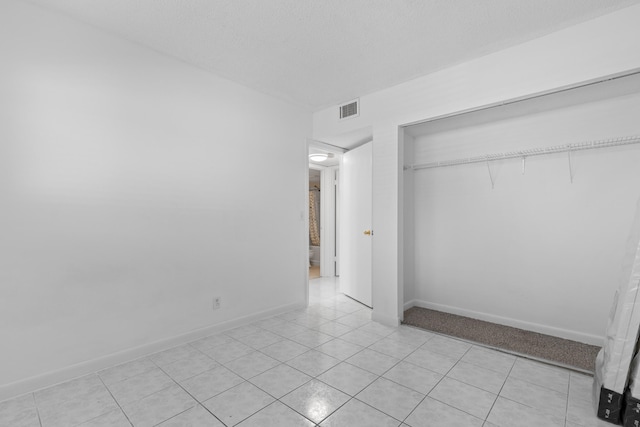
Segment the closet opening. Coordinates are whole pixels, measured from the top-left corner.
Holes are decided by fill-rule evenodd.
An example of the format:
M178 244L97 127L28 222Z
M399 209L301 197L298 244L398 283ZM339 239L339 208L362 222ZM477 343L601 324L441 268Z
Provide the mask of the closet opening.
M640 110L640 77L636 74L403 127L401 140L404 157L403 188L403 285L405 322L411 322L410 310L415 307L521 329L594 346L601 345L636 204L640 197L640 126L636 112Z

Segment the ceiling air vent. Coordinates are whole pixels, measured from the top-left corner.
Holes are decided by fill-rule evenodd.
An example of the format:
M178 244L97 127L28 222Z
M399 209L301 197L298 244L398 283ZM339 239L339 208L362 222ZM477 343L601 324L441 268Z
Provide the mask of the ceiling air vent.
M344 104L339 106L339 118L344 119L350 117L359 116L359 100L357 99Z

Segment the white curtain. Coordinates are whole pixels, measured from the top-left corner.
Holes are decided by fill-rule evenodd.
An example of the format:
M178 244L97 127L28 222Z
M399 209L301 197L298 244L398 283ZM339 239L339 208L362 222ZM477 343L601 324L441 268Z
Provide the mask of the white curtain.
M315 246L320 246L319 220L320 216L318 196L319 196L319 191L309 191L309 235L310 245Z

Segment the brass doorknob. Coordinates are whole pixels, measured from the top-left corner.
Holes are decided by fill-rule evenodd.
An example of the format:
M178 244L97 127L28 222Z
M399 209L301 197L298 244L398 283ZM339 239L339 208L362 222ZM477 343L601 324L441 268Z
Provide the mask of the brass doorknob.
M372 235L372 231L370 230L366 230L362 233L364 233L364 235Z

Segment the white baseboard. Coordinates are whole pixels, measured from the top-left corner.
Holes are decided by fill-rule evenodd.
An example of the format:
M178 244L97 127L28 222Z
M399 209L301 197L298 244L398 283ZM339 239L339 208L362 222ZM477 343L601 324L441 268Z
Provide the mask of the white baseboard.
M7 399L48 387L82 376L89 374L132 360L196 340L201 338L255 322L269 317L305 307L305 303L295 303L282 306L201 328L176 336L160 340L73 365L54 371L49 372L0 386L0 402Z
M404 304L404 309L406 310L412 307L420 307L472 318L535 332L597 346L602 346L604 341L604 336L593 335L584 333L526 321L479 312L462 308L456 307L414 299Z
M413 299L404 304L404 311L405 311L415 306L416 306L416 304L417 300Z

